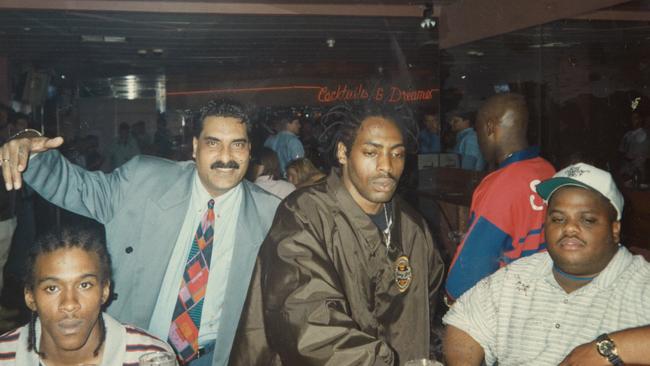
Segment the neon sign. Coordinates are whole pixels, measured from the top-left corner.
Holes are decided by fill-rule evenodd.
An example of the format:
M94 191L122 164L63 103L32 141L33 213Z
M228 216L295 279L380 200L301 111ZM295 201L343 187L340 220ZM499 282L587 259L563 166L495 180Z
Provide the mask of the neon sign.
M395 86L385 87L376 87L369 91L364 85L360 84L353 86L346 84L339 84L335 89L331 89L325 86L321 87L317 96L317 100L322 103L345 102L352 101L373 99L376 101L383 101L388 103L417 102L433 99L434 92L438 92L438 88L409 90Z
M432 100L434 95L440 90L438 88L420 89L403 89L397 86L377 86L370 89L360 83L355 85L343 84L338 84L336 88L331 88L327 86L307 85L292 85L257 87L212 89L204 90L178 91L167 91L167 97L179 96L245 93L267 93L284 92L297 90L310 91L316 91L315 100L321 103L335 103L356 101L373 99L378 102L391 103L409 103Z

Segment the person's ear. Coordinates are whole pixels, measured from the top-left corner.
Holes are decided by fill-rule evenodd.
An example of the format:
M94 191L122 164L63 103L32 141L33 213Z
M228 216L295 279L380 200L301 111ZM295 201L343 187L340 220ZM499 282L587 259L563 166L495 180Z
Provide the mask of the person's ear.
M101 304L104 305L107 301L110 295L110 283L111 282L107 281L103 284L101 300Z
M24 291L24 297L26 306L32 311L35 312L37 311L36 303L34 297L32 290L25 288Z
M618 244L620 241L621 222L619 221L614 221L612 224L612 235L614 242L614 244Z
M499 122L499 121L493 118L488 118L485 124L486 134L487 136L491 136L495 134L496 132L496 128Z
M198 139L195 137L193 137L193 142L192 140L193 148L192 156L195 160L196 158L196 156L198 144Z
M344 143L338 141L337 146L337 151L336 156L337 154L337 159L340 165L346 165L347 163L347 149Z

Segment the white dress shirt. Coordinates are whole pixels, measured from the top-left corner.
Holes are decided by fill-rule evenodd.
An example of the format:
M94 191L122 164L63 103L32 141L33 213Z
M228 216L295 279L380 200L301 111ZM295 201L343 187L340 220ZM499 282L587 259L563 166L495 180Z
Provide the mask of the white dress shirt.
M199 344L203 346L214 342L218 337L217 332L220 320L233 253L236 224L243 195L241 183L224 194L215 198L214 210L215 216L213 246L209 278L203 305L201 323L199 331ZM198 226L207 210L208 201L212 198L203 186L197 174L194 179L190 204L170 259L149 326L149 331L154 335L162 339L167 340L182 277L193 238Z

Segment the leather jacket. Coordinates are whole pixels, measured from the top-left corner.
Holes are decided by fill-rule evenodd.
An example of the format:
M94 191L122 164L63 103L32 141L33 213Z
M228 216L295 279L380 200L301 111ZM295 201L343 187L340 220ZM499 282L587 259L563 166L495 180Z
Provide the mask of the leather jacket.
M430 324L433 314L432 303L442 282L444 270L442 261L423 218L398 197L394 197L392 206L394 214L390 250L386 244L384 236L355 202L343 185L337 173L333 171L326 181L290 195L279 207L271 229L261 249L230 358L230 365L336 365L400 365L411 359L429 357Z

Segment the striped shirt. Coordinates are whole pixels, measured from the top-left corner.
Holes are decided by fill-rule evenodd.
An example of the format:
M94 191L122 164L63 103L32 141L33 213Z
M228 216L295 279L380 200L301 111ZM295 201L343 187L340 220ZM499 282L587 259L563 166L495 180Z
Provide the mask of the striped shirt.
M559 286L552 273L552 260L546 251L514 262L481 281L459 298L444 317L442 322L464 331L482 346L488 366L498 361L499 366L516 365L557 365L576 346L593 341L599 334L650 324L650 312L646 309L650 301L650 264L640 256L635 256L621 246L606 268L590 283L568 294Z
M171 348L164 342L133 326L123 325L105 313L103 315L106 327L106 338L100 366L139 366L138 358L146 353L158 351L173 352ZM28 324L0 336L0 366L39 366L39 358L36 352L27 350L28 340ZM40 341L40 323L37 319L36 330L36 339Z

